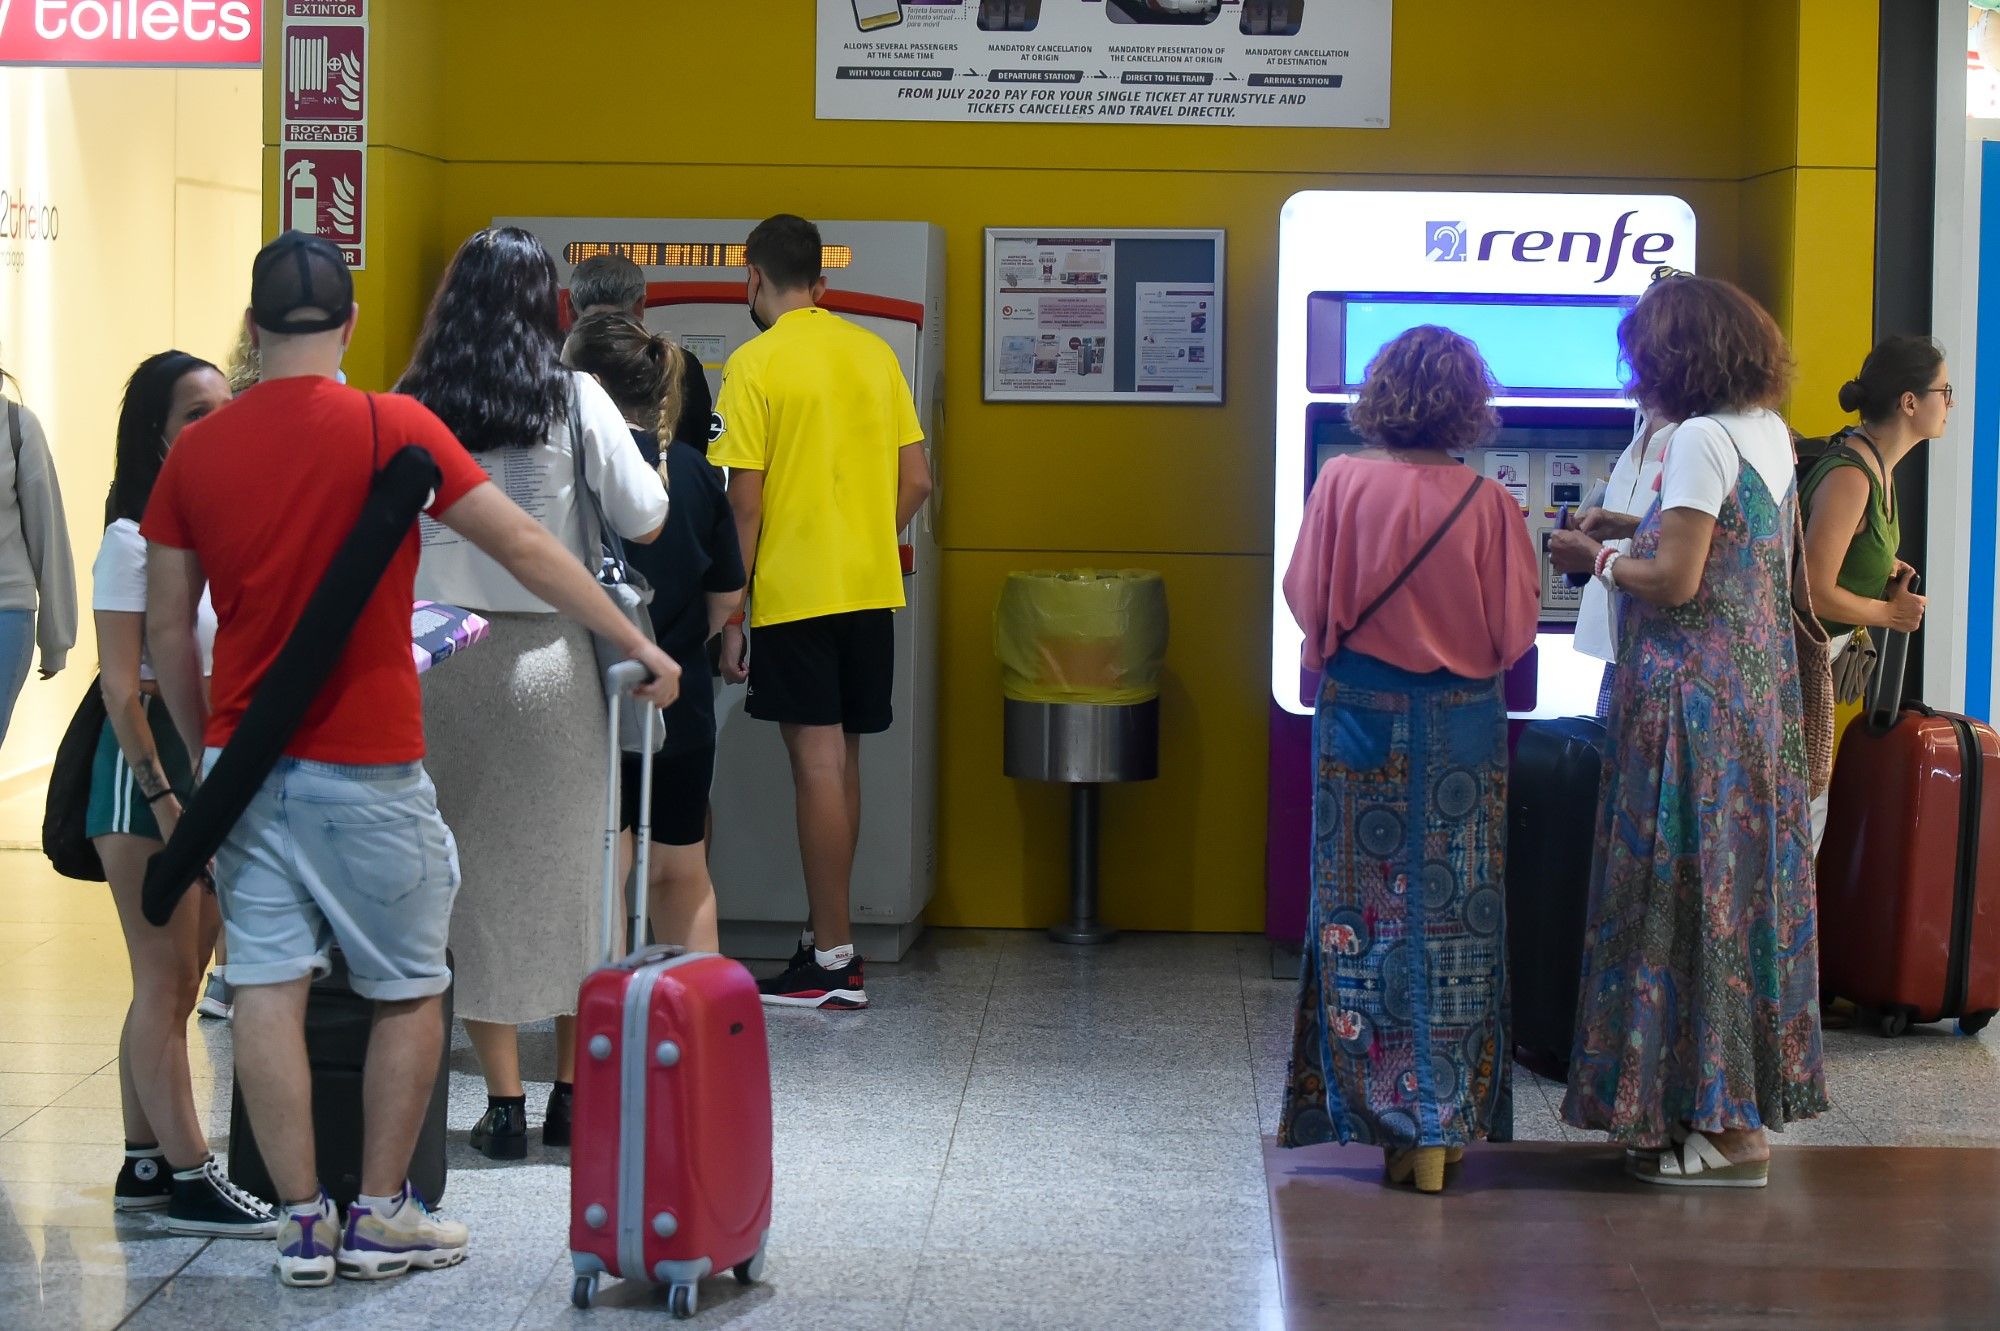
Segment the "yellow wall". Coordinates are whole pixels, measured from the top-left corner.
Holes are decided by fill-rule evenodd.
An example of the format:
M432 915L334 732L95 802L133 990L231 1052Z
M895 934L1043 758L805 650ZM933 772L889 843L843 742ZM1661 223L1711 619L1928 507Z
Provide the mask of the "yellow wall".
M785 209L819 217L931 220L947 232L950 319L940 467L945 497L940 881L933 923L1012 926L1047 922L1060 908L1064 827L1060 792L1016 785L1001 776L998 683L989 645L990 608L1009 569L1099 563L1158 568L1167 576L1172 612L1162 780L1106 797L1104 885L1108 918L1132 928L1258 929L1262 926L1266 741L1275 234L1280 203L1297 189L1391 187L1661 191L1686 196L1700 217L1702 268L1743 274L1751 235L1773 274L1793 272L1794 232L1769 228L1745 178L1800 167L1797 78L1771 85L1766 53L1745 50L1775 12L1799 67L1800 13L1823 0L1694 0L1650 7L1561 0L1497 10L1488 0L1405 0L1397 6L1392 129L1326 131L1195 126L895 124L814 120L811 5L675 5L615 0L565 7L559 28L544 3L489 0L475 22L444 30L431 6L377 6L365 325L347 364L357 384L386 386L405 362L428 293L457 241L498 214L758 216ZM979 393L982 228L1017 224L1228 228L1228 405L1211 407L984 405Z
M258 243L260 74L218 71L0 69L0 183L52 199L61 210L61 234L54 244L0 242L0 359L48 431L64 494L79 578L80 639L67 672L51 683L29 682L0 755L0 844L40 843L41 782L57 741L95 668L88 571L101 537L103 500L111 475L115 423L123 382L139 360L173 345L225 363L246 301L248 265Z
M1795 5L1757 0L1747 21L1761 76L1752 83L1741 208L1745 286L1767 304L1791 338L1800 369L1789 412L1793 425L1807 435L1824 435L1845 422L1837 403L1838 386L1853 375L1872 342L1873 307L1878 8L1874 0L1800 0Z

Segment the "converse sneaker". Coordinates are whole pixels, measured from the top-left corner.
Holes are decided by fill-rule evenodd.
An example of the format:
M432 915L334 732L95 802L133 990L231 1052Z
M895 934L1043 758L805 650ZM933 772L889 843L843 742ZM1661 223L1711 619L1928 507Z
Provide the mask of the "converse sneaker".
M851 1010L866 1008L869 1000L863 985L863 963L857 953L845 966L830 968L820 965L811 949L803 948L783 973L758 982L762 1000L766 1005Z
M115 1210L131 1210L152 1209L168 1205L173 1192L172 1172L167 1166L163 1151L157 1146L134 1147L127 1146L125 1160L115 1184L113 1198Z
M278 1218L270 1206L229 1180L219 1162L212 1156L199 1167L172 1174L172 1192L167 1209L167 1228L177 1234L232 1238L273 1238L278 1230Z
M349 1208L337 1258L338 1272L344 1278L359 1280L382 1280L416 1269L442 1269L464 1260L469 1234L464 1224L435 1217L407 1181L401 1193L384 1205L377 1199L360 1198Z
M340 1217L334 1202L322 1192L316 1201L300 1207L289 1206L284 1209L277 1237L278 1250L277 1267L281 1284L292 1287L312 1288L332 1285L336 1272L336 1251L341 1231Z
M233 1001L232 988L224 981L219 973L211 972L205 986L203 995L197 1005L196 1012L201 1018L229 1021L233 1014Z

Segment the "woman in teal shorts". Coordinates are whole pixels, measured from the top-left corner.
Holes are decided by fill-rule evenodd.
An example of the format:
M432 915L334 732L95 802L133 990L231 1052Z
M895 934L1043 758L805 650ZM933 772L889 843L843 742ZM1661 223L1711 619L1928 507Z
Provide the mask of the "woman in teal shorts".
M165 1206L169 1230L199 1235L268 1235L276 1228L267 1210L243 1202L211 1157L191 1089L186 1030L220 923L213 896L190 892L165 928L149 925L139 909L146 863L170 833L193 786L188 754L154 682L144 648L148 549L138 527L165 457L184 427L230 402L229 383L213 364L183 352L167 351L144 360L128 382L118 422L114 478L107 504L105 533L93 570L93 608L100 653L101 686L108 717L96 749L86 826L106 871L128 949L133 991L121 1038L119 1065L127 1155L114 1189L114 1206L123 1211ZM200 616L205 663L212 650L216 619L204 593Z

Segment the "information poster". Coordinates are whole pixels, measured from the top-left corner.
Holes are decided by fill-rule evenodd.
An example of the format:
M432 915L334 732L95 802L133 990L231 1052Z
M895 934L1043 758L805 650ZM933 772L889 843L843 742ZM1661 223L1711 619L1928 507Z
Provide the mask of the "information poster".
M1135 319L1138 337L1137 372L1139 390L1197 394L1213 393L1217 386L1215 295L1214 283L1142 283L1135 286Z
M959 121L1073 121L1319 127L1387 127L1389 114L1392 0L818 0L817 114L820 119Z
M1222 397L1222 231L1148 231L988 230L988 339L985 390L988 400L1114 401L1142 397L1185 402L1219 402Z

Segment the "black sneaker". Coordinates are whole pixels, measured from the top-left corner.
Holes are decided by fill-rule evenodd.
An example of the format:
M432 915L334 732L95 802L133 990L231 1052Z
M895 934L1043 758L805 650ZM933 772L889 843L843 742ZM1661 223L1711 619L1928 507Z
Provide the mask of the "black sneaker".
M168 1205L173 1192L172 1175L162 1151L153 1148L128 1151L114 1188L113 1202L116 1210L133 1210L152 1209Z
M557 1083L552 1088L545 1115L543 1136L545 1147L564 1148L571 1146L573 1109L573 1085Z
M172 1192L167 1211L167 1228L175 1234L235 1238L275 1238L280 1221L272 1207L229 1180L219 1162L211 1156L200 1168L172 1175Z
M489 1108L471 1131L470 1145L492 1160L523 1160L527 1153L527 1132L524 1100L517 1098L502 1103L489 1103Z
M762 1000L765 1005L852 1010L867 1008L869 1000L864 987L863 964L858 953L845 967L829 968L819 965L811 949L803 947L784 972L758 982Z

